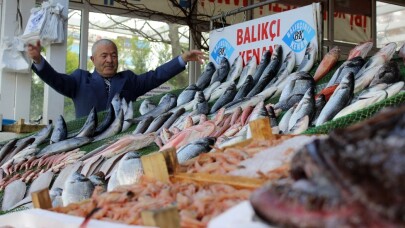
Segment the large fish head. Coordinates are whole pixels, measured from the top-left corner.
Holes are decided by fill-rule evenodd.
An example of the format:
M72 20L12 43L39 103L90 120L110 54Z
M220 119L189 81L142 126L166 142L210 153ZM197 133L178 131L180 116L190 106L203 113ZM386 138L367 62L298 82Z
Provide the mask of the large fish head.
M282 57L283 53L282 45L275 45L275 49L274 49L272 54L271 57L271 61L277 60L280 61Z
M94 186L106 186L106 182L104 173L101 171L91 175L88 179L91 181Z
M88 182L90 180L82 174L76 171L76 172L73 173L67 181L68 181L68 183L72 184L84 182Z
M260 64L264 63L268 61L269 61L270 57L271 57L271 53L270 50L266 50L262 55L260 62Z
M206 101L205 96L203 92L204 91L197 91L196 95L195 93L195 98L193 99L196 99L197 103L201 103Z
M223 56L220 63L220 67L218 68L224 69L228 69L230 68L230 64L228 58L224 57Z
M315 100L315 106L318 107L323 107L326 103L326 99L324 94L320 94Z
M244 83L245 84L251 84L253 82L253 78L252 75L248 75L245 80Z
M341 51L341 50L338 46L334 46L328 53L328 55L330 55L337 59L339 59Z

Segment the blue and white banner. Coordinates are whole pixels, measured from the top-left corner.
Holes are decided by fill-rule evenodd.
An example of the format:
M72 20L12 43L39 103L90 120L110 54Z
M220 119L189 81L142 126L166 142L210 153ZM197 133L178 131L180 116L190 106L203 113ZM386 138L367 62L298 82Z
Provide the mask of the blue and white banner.
M210 42L209 47L210 55L210 59L217 67L222 56L229 59L231 64L238 55L242 55L245 64L254 54L259 63L262 55L266 50L272 51L275 45L283 45L283 57L291 50L296 54L296 65L300 64L304 56L307 45L310 42L314 43L315 48L319 46L316 14L317 8L315 3L307 6L263 17L245 22L222 28L217 29L210 32Z

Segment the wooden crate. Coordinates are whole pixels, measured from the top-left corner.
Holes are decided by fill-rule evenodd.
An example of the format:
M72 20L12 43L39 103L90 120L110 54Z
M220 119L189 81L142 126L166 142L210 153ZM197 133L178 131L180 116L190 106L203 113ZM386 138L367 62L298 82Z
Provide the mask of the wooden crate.
M2 127L2 131L6 132L23 133L29 133L38 131L45 127L45 125L33 124L25 124L24 119L19 119L15 124L11 125L3 125Z

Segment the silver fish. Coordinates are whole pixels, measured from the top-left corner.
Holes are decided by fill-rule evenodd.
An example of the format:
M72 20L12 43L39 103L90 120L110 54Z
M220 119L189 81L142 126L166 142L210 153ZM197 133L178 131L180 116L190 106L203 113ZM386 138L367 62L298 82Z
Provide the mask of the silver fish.
M212 93L217 87L221 85L221 82L217 81L215 82L210 85L203 91L205 98L207 101L210 100L211 95Z
M60 188L64 189L64 184L69 177L74 173L78 171L81 167L83 163L82 161L79 161L72 164L67 165L59 174L52 185L51 190L53 189Z
M292 77L288 82L286 86L281 93L279 101L274 107L275 110L281 109L281 110L285 111L287 110L295 104L299 102L304 95L306 91L310 88L315 86L315 82L312 76L309 74L305 72L301 71L290 75L290 77Z
M124 113L124 120L121 132L123 132L127 130L131 127L132 123L130 121L126 121L126 120L131 119L133 119L134 115L133 108L133 103L134 102L130 101L127 106L127 110Z
M183 108L179 108L181 109L176 110L164 123L156 132L159 134L163 129L164 128L165 128L169 129L172 124L184 113L185 113L185 109ZM200 90L199 93L202 93Z
M290 130L289 133L292 134L300 134L304 132L304 131L308 129L309 125L309 118L306 114L304 117L300 118Z
M292 131L292 129L298 122L302 117L307 116L308 116L310 122L314 114L315 110L314 88L312 87L307 90L307 91L304 96L298 104L291 116L289 120L288 127L288 132Z
M93 137L95 133L97 126L98 121L97 114L94 107L93 107L90 112L86 120L86 121L75 137L85 137L83 136L89 137Z
M246 78L250 75L252 78L253 79L252 75L255 73L257 65L257 60L255 55L253 55L247 63L243 69L240 76L238 81L237 86L238 89L243 85L246 80Z
M288 129L289 121L291 117L294 112L294 111L298 104L297 104L293 106L286 111L281 118L279 124L279 129L281 133L288 133Z
M54 176L54 173L50 171L48 171L43 173L42 173L34 180L30 186L29 191L29 193L35 192L46 188L48 189L49 188Z
M158 130L164 123L173 113L171 112L165 112L167 113L163 113L156 117L151 123L147 129L144 133L145 134L152 132L154 132Z
M62 115L59 115L58 120L57 118L56 122L54 126L54 129L51 135L50 142L51 144L54 143L65 140L66 139L68 134L67 130L67 126L65 121Z
M226 79L226 81L236 81L239 77L242 71L243 67L243 60L242 56L238 55L238 57L234 59L234 60L231 66L230 70Z
M225 57L224 56L221 60L219 67L216 70L212 76L210 83L211 84L212 84L217 81L221 82L222 83L226 78L230 70L230 65L229 60Z
M344 76L351 72L355 75L359 72L360 69L364 66L365 62L365 60L360 56L358 56L344 62L334 73L332 77L329 81L326 87L333 86L331 85L339 84Z
M270 62L271 54L269 50L267 50L262 54L261 59L259 65L258 65L256 70L254 74L252 75L255 86L256 85L260 78L260 77L265 69L269 63Z
M318 126L330 120L341 110L349 103L353 96L354 86L354 74L350 72L350 73L345 76L340 83L333 93L323 109L322 110L317 120L315 125Z
M318 47L313 42L309 42L307 45L303 59L298 67L296 71L300 71L309 72L313 66L317 58Z
M208 102L205 98L205 96L203 92L202 91L198 91L196 94L195 99L195 104L193 108L193 111L195 111L195 114L208 114L210 110L209 107Z
M156 117L161 114L166 112L172 109L176 106L177 102L177 96L171 93L167 93L161 98L156 108L152 110L145 114L135 118L126 121L130 121L133 123L138 123L145 118L146 118L149 116Z
M21 151L25 149L35 141L35 138L31 137L27 137L25 138L19 139L16 144L14 148L10 151L8 153L3 159L0 164L1 165L2 165L11 158L13 157ZM37 146L32 146L35 147Z
M248 119L248 122L250 122L258 119L264 117L269 117L268 111L267 110L265 106L263 101L260 101L255 107L252 111Z
M276 86L282 82L288 75L290 75L295 66L295 53L291 51L288 52L288 53L281 64L281 65L275 77L270 81L266 87L266 88L270 86Z
M371 50L373 46L373 42L369 41L358 45L357 46L350 50L349 55L347 59L348 60L350 60L358 56L362 57L360 58L365 58L370 50Z
M121 109L118 114L118 115L108 128L105 131L98 135L94 137L94 141L98 141L112 136L117 134L121 132L124 119L123 110Z
M116 177L120 185L128 185L133 184L138 182L140 177L143 175L143 168L141 160L141 154L138 152L133 151L126 153L123 158L119 161L116 172Z
M59 153L64 152L78 148L91 142L92 142L92 138L88 137L76 137L74 138L70 138L60 142L54 143L45 147L36 154L36 156L41 156L51 154L55 154Z
M208 85L209 86L211 79L213 75L216 70L214 63L210 61L205 67L204 71L202 73L198 79L196 83L196 86L201 90L205 89Z
M242 98L246 97L246 96L252 89L254 85L253 83L253 79L251 75L248 75L245 80L244 82L239 88L237 87L238 90L237 93L234 98L233 101L238 100Z
M117 187L120 186L119 182L117 178L117 166L118 166L117 164L111 172L111 175L108 181L107 186L107 191L109 192L113 190Z
M0 163L3 163L3 159L13 150L18 140L19 139L12 139L9 141L1 148L0 153Z
M398 56L402 58L404 65L405 63L405 44L404 42L398 51Z
M208 152L211 150L211 146L214 145L215 141L216 141L214 137L204 137L189 143L180 149L177 153L177 158L179 163L181 164L192 158L193 158L199 155L199 154Z
M149 99L147 98L143 100L140 105L139 111L141 115L143 115L149 112L155 108L156 108L156 104L155 104Z
M141 134L145 132L154 119L154 117L150 116L149 116L145 118L138 123L137 126L133 132L133 134Z
M196 85L197 84L191 84L181 92L178 96L177 101L177 105L181 105L189 102L194 99L196 92L200 90Z
M316 121L319 116L319 115L326 104L326 99L324 94L320 94L315 100L315 112L310 125L315 125Z
M26 192L26 184L19 179L14 181L7 185L4 191L2 206L2 211L6 211L10 209L17 203L23 199Z
M83 175L77 172L75 172L67 179L64 185L62 196L63 205L66 206L71 203L74 203L82 201L91 197L95 187L89 179Z
M99 123L94 134L95 136L100 134L106 130L111 124L114 120L116 116L115 113L114 109L112 104L111 103L107 112L106 112L102 121L102 122Z
M213 90L208 101L208 102L212 102L216 100L224 94L224 93L231 84L236 84L232 81L226 81L222 83L214 90Z
M233 100L237 92L236 89L236 85L235 83L231 83L224 92L214 104L211 108L210 112L211 114L216 112L219 109L228 103Z
M34 137L35 139L35 141L31 144L38 145L39 145L45 141L51 134L53 128L52 124L49 124L43 128L31 137Z
M263 71L259 78L257 82L252 89L248 94L247 97L251 97L261 92L269 83L276 75L279 69L281 61L282 55L282 46L280 45L276 45L276 47L273 52L270 58L270 62L269 63Z
M117 116L121 108L121 99L119 93L116 93L113 98L111 102L112 105L114 110L115 116Z

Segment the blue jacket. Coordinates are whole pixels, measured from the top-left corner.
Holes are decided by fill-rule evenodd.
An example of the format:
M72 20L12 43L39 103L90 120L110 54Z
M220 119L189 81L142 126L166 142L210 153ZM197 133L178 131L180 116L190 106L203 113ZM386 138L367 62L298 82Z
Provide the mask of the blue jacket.
M47 84L61 94L72 99L75 107L76 118L82 117L88 115L93 107L98 111L106 110L111 102L114 95L118 93L125 98L127 102L136 100L140 96L164 83L185 69L185 66L181 65L177 57L158 67L154 70L138 75L133 72L128 70L117 73L111 80L110 94L107 93L103 78L95 71L91 73L87 71L79 69L75 70L71 75L64 74L56 72L48 62L44 60L44 65L41 70L37 69L33 63L32 70Z

